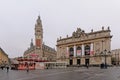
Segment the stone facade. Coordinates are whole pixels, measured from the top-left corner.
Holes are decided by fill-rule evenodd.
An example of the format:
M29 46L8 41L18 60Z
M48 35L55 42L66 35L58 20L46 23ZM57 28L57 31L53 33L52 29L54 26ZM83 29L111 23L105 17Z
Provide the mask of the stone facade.
M112 64L115 65L120 65L120 49L114 49L116 50L112 50Z
M96 31L91 30L91 32L87 33L83 30L79 28L78 27L76 31L71 34L73 35L69 37L67 34L66 38L61 38L61 37L57 39L57 61L60 62L67 62L69 66L70 65L88 65L86 64L93 65L100 65L100 64L105 62L105 60L108 65L111 65L111 55L108 53L111 49L111 40L112 36L110 34L111 31L109 27L105 30L104 31L104 27L102 27L102 30Z
M8 55L4 52L2 48L0 48L0 66L7 64L9 64L9 60Z
M42 22L40 18L40 17L39 15L37 21L36 19L35 30L35 46L33 43L33 39L32 39L30 44L30 48L27 49L24 53L24 57L35 59L45 60L52 61L56 61L56 50L55 49L48 46L43 43L43 33Z

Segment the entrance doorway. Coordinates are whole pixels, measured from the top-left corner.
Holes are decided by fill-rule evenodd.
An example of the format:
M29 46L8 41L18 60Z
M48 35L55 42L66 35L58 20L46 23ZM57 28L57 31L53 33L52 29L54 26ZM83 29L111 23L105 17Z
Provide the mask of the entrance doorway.
M85 65L88 66L89 66L89 59L85 59Z
M70 59L69 64L72 65L73 65L73 61L74 60Z
M80 59L77 59L77 65L80 65L81 61Z

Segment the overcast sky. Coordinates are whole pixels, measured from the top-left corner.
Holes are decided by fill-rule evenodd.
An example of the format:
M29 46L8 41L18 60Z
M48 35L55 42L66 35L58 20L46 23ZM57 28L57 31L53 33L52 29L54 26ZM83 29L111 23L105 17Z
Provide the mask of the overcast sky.
M104 26L106 30L109 25L111 30L111 35L113 35L112 42L111 40L112 48L113 49L120 48L120 42L119 44L120 38L120 0L0 0L0 46L11 58L19 56L22 56L25 50L29 47L31 39L32 37L34 40L34 29L37 18L39 14L41 17L43 27L44 35L44 43L49 46L55 48L57 38L61 36L66 37L67 33L70 37L71 36L73 31L74 31L79 27L87 32L90 32L92 28L94 31L101 30L101 27Z

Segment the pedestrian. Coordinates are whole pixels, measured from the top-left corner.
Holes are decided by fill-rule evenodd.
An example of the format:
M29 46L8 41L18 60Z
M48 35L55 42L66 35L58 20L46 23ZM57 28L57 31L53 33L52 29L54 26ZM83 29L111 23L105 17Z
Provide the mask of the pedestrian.
M29 68L28 64L26 68L27 72L29 72Z
M4 67L2 65L1 67L2 71Z
M7 72L9 72L9 66L5 67L7 68Z
M88 70L89 67L89 64L87 62L86 66Z

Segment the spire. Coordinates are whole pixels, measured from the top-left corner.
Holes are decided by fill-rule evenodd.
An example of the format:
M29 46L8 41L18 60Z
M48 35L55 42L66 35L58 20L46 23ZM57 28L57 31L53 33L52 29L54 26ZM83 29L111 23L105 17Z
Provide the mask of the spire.
M33 47L33 39L31 39L31 42L30 47Z
M38 19L40 19L40 15L39 14Z
M37 20L37 24L41 24L41 22L40 15L39 15Z

